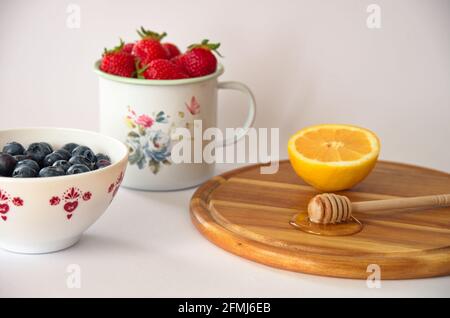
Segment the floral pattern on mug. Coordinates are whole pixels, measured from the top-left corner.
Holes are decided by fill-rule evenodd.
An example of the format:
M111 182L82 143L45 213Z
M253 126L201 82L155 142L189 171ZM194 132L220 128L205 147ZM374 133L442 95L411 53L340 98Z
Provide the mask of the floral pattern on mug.
M171 164L169 160L171 153L171 140L170 135L160 128L157 128L155 124L168 124L168 117L163 110L159 112L153 118L147 114L137 115L136 112L129 107L128 110L128 114L125 119L127 125L130 129L125 142L129 149L129 163L133 165L137 165L139 169L143 169L148 166L155 175L159 172L162 164L168 165Z
M145 114L137 116L135 112L129 107L125 121L130 129L125 143L128 147L129 154L128 159L129 163L133 165L137 165L139 169L143 169L148 166L154 174L158 173L161 167L161 164L170 164L169 158L170 158L171 143L170 136L160 128L155 128L154 123L163 124L168 124L168 117L163 110L161 111L153 118Z
M200 113L200 105L197 100L195 96L194 95L191 99L190 103L185 103L186 107L191 114L192 115L196 115Z
M170 165L171 148L173 144L171 136L174 129L178 127L192 128L194 116L200 113L200 105L196 97L192 96L189 102L184 103L188 112L179 111L173 119L163 111L150 115L146 114L138 114L128 105L128 112L125 118L125 123L130 129L125 142L129 150L129 164L135 165L141 170L148 167L153 174L157 174L163 165ZM189 114L193 116L185 116Z
M136 118L135 123L138 125L140 125L145 128L149 128L153 125L154 121L152 118L147 115L143 114Z

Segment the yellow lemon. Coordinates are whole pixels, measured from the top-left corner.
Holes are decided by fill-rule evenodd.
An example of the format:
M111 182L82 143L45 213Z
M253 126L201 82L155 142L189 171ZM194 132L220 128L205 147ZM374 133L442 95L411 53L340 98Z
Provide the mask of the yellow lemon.
M289 139L288 148L288 152L291 164L297 174L306 182L316 188L323 191L337 191L351 188L365 178L371 171L375 165L380 151L380 143L378 137L372 132L366 129L349 125L331 125L327 124L314 126L305 128L299 131Z

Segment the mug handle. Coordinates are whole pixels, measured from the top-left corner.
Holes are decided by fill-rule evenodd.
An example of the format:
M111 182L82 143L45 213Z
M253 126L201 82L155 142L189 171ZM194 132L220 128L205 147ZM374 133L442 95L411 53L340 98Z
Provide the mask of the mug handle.
M225 140L217 142L217 146L224 147L228 145L237 143L238 141L246 135L249 129L253 124L255 119L256 113L256 101L254 96L251 90L244 84L239 82L233 81L229 81L225 82L218 82L218 89L234 90L239 91L247 95L248 99L248 113L244 123L241 130L232 137Z

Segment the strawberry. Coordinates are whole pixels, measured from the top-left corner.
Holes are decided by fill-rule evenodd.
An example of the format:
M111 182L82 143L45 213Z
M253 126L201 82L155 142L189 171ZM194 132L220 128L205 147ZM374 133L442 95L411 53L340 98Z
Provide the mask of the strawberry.
M199 44L194 44L188 47L188 51L180 58L185 70L190 77L195 77L204 76L215 72L217 65L217 59L211 51L215 52L220 56L222 55L216 50L220 47L220 43L214 44L209 42L209 40L205 39Z
M111 50L104 49L100 66L100 70L105 72L111 74L124 77L134 77L136 69L134 57L129 53L123 51L124 44L122 40L119 46L117 46Z
M175 64L168 60L164 59L157 59L152 61L146 66L142 69L138 70L138 77L147 79L160 80L168 80L188 78L188 76Z
M131 54L134 46L134 43L126 43L123 48L122 51L127 53Z
M149 64L152 60L159 59L167 59L168 57L166 51L160 42L161 39L166 36L166 33L159 34L145 29L142 26L141 29L137 31L141 38L138 42L136 42L131 53L140 61L141 67Z
M166 51L169 60L175 57L180 55L181 53L177 46L171 43L163 43L162 45Z
M180 55L173 57L170 61L175 64L180 68L183 73L188 74L187 70L185 69L184 64L183 58L185 57L185 54L180 54Z

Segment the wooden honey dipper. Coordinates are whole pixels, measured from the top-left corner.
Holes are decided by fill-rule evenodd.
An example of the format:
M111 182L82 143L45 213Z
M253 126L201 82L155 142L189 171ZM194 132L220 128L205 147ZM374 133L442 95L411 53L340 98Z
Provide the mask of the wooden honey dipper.
M433 208L450 206L450 194L446 194L425 196L415 197L380 200L357 202L352 203L346 196L337 195L335 194L326 193L317 195L311 199L308 205L308 212L309 220L314 223L325 224L333 224L346 222L350 220L353 212L361 212L379 210L414 208Z

